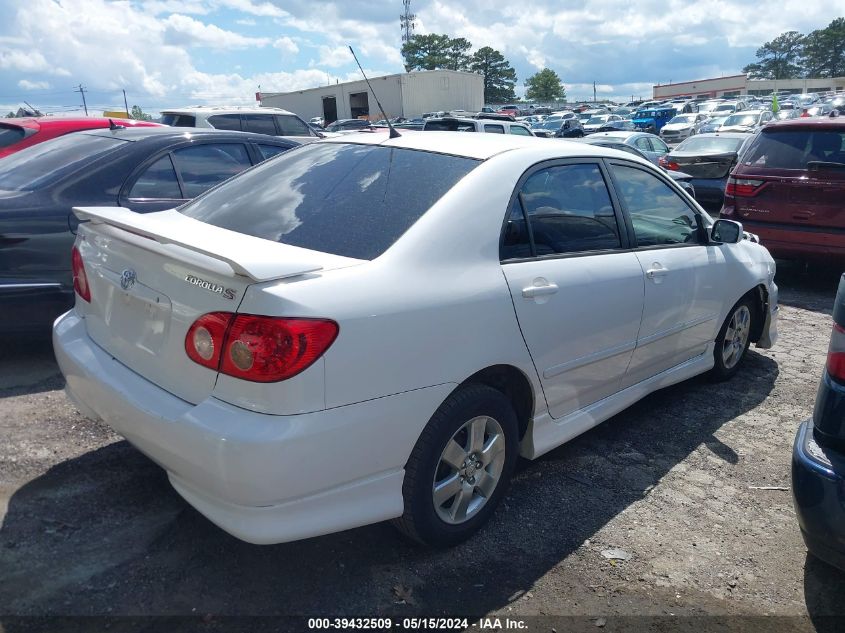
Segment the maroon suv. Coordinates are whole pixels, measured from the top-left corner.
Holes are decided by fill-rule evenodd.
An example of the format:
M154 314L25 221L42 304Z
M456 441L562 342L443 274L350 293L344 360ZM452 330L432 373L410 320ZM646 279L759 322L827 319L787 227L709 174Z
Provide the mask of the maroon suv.
M747 230L758 235L773 256L806 260L835 257L845 259L845 115L820 118L788 120L767 125L749 144L728 179L721 217L741 221Z

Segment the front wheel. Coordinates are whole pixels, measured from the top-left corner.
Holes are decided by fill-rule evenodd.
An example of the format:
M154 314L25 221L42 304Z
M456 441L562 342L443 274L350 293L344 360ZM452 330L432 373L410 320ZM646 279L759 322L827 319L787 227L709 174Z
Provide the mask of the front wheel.
M714 356L714 366L709 376L715 381L724 381L729 379L737 372L750 344L750 334L756 309L750 298L744 296L730 311L715 341Z
M507 489L517 459L518 449L518 425L516 415L509 399L500 392L488 386L477 384L464 387L450 395L434 414L418 440L407 463L403 486L404 514L393 523L405 535L422 544L434 546L450 546L465 540L480 528L490 517Z

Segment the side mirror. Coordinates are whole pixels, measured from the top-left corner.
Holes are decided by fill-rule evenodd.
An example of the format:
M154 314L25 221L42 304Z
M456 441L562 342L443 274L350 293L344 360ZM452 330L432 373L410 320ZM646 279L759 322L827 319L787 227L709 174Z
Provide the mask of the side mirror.
M741 241L743 234L743 228L741 223L734 221L724 219L720 219L715 221L711 229L710 234L711 242L716 243L720 243L733 244Z

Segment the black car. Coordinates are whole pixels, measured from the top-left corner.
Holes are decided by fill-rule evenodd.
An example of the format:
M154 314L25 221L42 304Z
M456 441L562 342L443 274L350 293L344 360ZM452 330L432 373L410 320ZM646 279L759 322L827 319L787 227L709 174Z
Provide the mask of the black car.
M598 137L592 135L579 140L580 142L618 150L637 156L642 159L654 163L644 153L635 147L613 139L612 137ZM669 176L695 200L695 191L694 187L691 183L693 177L686 173L678 171L663 170Z
M833 325L826 365L819 387L812 418L800 424L793 447L792 464L792 486L794 506L804 541L811 554L845 571L845 474L845 274L840 280L833 311Z
M325 131L330 132L354 131L359 130L369 129L373 126L368 120L362 119L341 119L327 125Z
M576 117L562 119L557 119L550 121L545 121L532 125L531 130L538 136L542 136L547 134L556 138L580 138L585 136L581 121ZM535 133L539 130L540 134Z
M659 160L659 165L669 170L686 172L693 177L692 184L695 188L699 204L708 211L719 212L723 206L725 186L730 173L748 142L753 137L751 133L727 133L698 134L686 139Z
M70 256L77 220L72 211L73 206L122 206L137 212L154 212L176 207L223 181L260 162L299 144L295 141L267 135L210 129L150 127L130 129L105 129L80 132L41 143L4 158L0 166L0 333L45 331L60 313L73 305L73 285Z

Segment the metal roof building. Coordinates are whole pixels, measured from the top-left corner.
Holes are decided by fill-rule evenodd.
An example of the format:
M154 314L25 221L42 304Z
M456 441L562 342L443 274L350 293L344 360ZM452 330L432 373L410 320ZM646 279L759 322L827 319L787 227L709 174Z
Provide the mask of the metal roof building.
M785 91L796 93L839 91L845 90L845 77L825 78L809 78L769 80L750 79L744 74L692 81L666 84L653 86L653 99L665 99L682 96L734 97L743 94L753 94L762 95L777 91Z
M461 109L477 113L483 106L483 77L477 74L450 70L436 70L396 74L372 78L370 82L388 117L402 116L408 118L418 117L427 112ZM294 112L307 120L314 117L322 117L328 122L340 119L367 117L372 120L383 119L374 96L363 79L358 81L338 83L306 90L283 93L258 93L262 107L279 107Z

